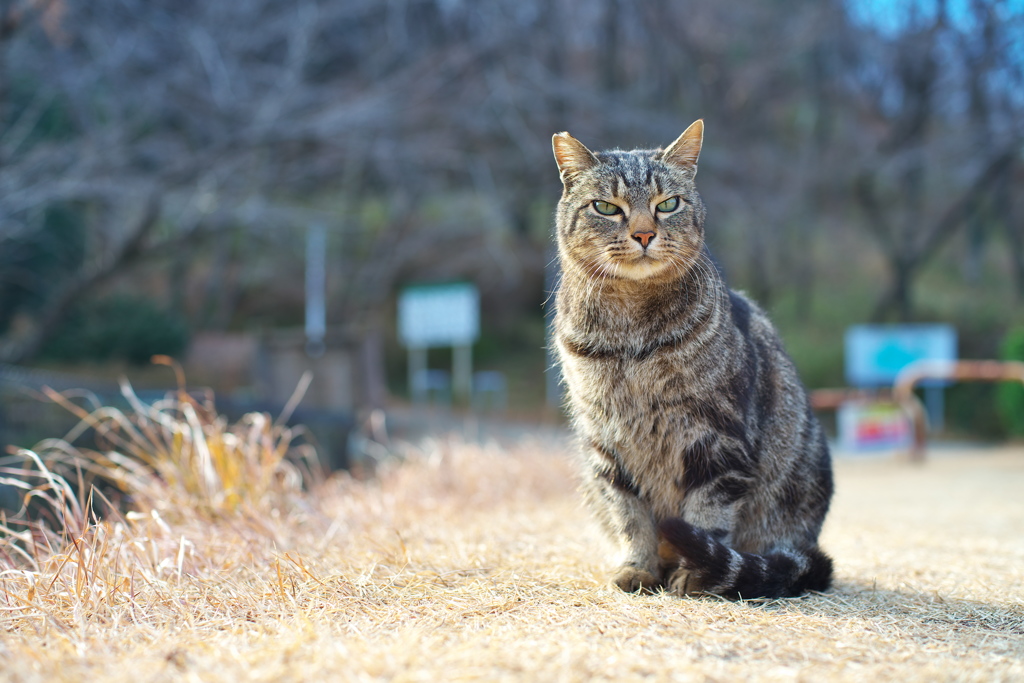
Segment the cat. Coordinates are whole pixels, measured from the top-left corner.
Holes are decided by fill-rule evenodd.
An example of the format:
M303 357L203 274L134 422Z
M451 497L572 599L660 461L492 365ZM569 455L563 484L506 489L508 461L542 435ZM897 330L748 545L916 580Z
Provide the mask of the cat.
M693 183L703 142L703 120L697 120L668 149L594 152L564 131L553 136L553 150L564 188L555 217L561 276L555 299L554 340L566 387L569 416L584 453L582 492L603 526L625 553L612 582L625 592L664 590L681 595L711 594L731 598L784 597L829 588L833 563L816 542L834 490L828 445L793 364L766 314L743 294L728 290L704 245L705 207Z

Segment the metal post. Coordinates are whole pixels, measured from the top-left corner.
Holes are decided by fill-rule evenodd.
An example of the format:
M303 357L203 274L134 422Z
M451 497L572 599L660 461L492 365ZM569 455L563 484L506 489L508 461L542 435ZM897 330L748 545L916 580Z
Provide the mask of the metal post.
M325 306L326 286L326 232L323 225L315 223L308 226L306 244L305 303L305 318L306 352L311 357L318 357L324 354L325 348L326 316Z
M427 392L425 383L427 367L427 349L424 347L416 347L410 346L408 349L408 382L410 395L414 403L419 404L425 402Z
M944 390L942 386L929 385L924 387L924 402L928 415L929 431L933 433L939 433L943 431L944 427Z
M453 394L457 399L469 402L472 392L472 344L453 345L452 368L452 386Z

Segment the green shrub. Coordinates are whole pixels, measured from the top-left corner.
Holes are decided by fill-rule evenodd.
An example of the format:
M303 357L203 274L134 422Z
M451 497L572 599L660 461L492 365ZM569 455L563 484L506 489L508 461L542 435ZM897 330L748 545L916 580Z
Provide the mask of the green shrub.
M948 438L971 440L999 441L1007 439L1008 431L1004 423L993 409L996 401L997 385L987 382L966 381L954 383L945 389L945 431Z
M59 330L44 348L41 355L48 359L71 362L121 360L136 364L146 364L152 355L180 356L187 346L188 330L183 320L175 314L162 310L150 300L134 296L119 295L86 303L73 310Z
M1017 382L1005 382L998 385L997 396L997 409L1000 417L1008 433L1015 436L1024 436L1024 384ZM1009 331L1003 341L1001 352L1002 360L1024 361L1024 327L1017 327Z
M59 289L67 278L77 272L81 265L85 251L86 233L82 206L71 203L53 203L29 216L23 233L16 232L2 241L0 249L0 334L6 332L17 313L30 313L39 309L47 300L55 289Z

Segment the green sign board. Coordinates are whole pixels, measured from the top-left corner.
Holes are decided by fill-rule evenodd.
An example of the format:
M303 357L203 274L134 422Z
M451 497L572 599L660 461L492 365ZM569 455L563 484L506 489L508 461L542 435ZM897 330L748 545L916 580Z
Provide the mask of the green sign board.
M398 304L398 319L399 337L407 348L425 348L443 346L460 346L472 344L479 335L479 295L476 286L470 283L449 283L434 285L418 285L405 288L400 294Z

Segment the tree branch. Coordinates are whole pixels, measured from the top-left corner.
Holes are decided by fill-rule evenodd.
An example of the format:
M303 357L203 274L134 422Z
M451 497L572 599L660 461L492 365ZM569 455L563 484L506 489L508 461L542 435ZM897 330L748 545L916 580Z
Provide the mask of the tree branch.
M956 230L960 225L970 217L982 195L988 192L993 182L1010 167L1016 155L1016 145L1008 147L990 160L984 169L959 199L948 207L941 218L936 222L913 255L914 260L920 262L931 258L934 254Z

